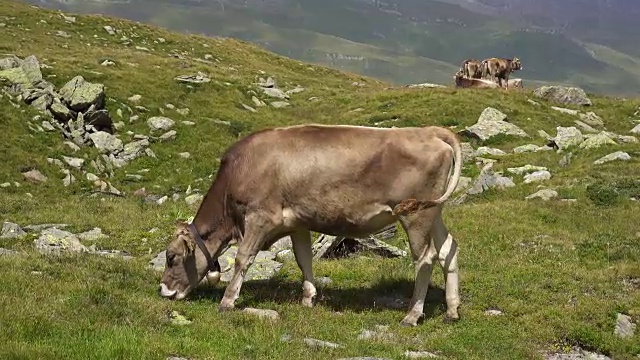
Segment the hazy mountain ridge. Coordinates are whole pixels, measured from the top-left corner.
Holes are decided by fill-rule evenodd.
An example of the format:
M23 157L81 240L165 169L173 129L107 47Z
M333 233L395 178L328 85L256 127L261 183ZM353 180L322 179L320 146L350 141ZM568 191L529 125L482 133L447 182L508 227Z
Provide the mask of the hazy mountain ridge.
M577 7L574 2L544 6L548 1L537 2L522 0L511 2L488 0L471 2L459 0L436 1L404 0L389 2L373 0L326 0L321 3L311 0L223 0L212 1L168 0L161 1L130 0L126 3L81 1L63 3L48 1L39 3L72 11L102 13L165 26L179 31L233 37L254 42L272 51L301 60L324 64L398 83L425 82L450 83L453 72L465 58L481 58L493 56L522 58L525 68L517 76L533 81L576 84L590 91L620 94L635 94L640 86L640 67L636 66L635 44L616 34L630 31L625 22L629 17L621 8L630 1L591 1L574 12L568 10ZM579 21L603 3L610 3L610 9L597 13L598 22L610 23L619 13L622 20L615 28L601 29L586 26L596 21ZM589 46L584 43L602 45L617 51L601 51L596 58ZM625 67L608 58L619 57L619 52L631 57ZM638 5L630 7L629 14L633 14ZM563 20L567 26L558 26ZM581 32L580 26L587 29Z

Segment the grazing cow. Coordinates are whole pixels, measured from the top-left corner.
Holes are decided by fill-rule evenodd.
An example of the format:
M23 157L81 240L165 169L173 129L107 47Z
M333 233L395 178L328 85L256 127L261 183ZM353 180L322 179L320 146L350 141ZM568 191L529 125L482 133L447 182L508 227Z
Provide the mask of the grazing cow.
M488 74L493 82L497 80L499 86L503 88L502 80L506 80L506 87L508 90L508 83L510 74L514 71L523 69L520 59L514 57L513 59L497 58L491 58L483 60L482 65L482 78L486 78Z
M482 63L480 60L472 59L467 59L462 62L461 70L464 76L468 78L475 78L477 79L482 77Z
M237 244L238 248L232 277L219 304L220 312L233 309L246 273L260 249L267 248L284 236L290 235L296 260L302 274L302 305L312 307L316 293L312 268L312 252L311 231L345 237L365 237L398 220L407 234L416 272L413 294L408 311L401 324L415 326L422 313L434 262L438 262L445 274L446 282L445 288L447 305L446 320L457 320L460 301L458 290L458 246L443 222L442 208L457 186L462 166L461 147L458 136L446 128L436 127L378 128L354 126L299 125L265 130L254 133L236 142L223 153L217 175L191 223L177 221L173 239L166 248L166 266L160 284L160 296L182 300L206 276L211 282L220 280L220 265L217 259L230 245Z
M455 83L456 87L467 88L498 88L499 86L498 84L492 81L487 80L483 79L478 79L466 78L460 70L454 76Z

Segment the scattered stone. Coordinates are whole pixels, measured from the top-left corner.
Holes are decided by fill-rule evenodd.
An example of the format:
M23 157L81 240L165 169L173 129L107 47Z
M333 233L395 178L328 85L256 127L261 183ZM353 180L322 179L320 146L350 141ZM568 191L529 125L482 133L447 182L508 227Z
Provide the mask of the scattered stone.
M243 103L241 104L243 108L251 112L256 113L257 113L257 110L248 105L247 105Z
M489 155L498 156L505 155L507 154L503 151L499 149L495 148L491 148L484 146L480 147L476 150L475 156L480 156Z
M181 108L176 110L177 113L183 116L187 116L188 115L190 111L189 108Z
M110 26L108 25L103 27L105 31L107 31L108 34L113 36L117 34L116 33L112 26Z
M435 358L438 356L428 351L407 351L409 350L405 351L404 356L411 359L426 358Z
M494 316L498 316L503 315L503 312L501 310L497 309L487 309L485 312L486 315Z
M27 234L26 233L18 224L17 224L9 222L4 222L2 228L0 232L0 239L11 239L21 237Z
M567 167L571 162L571 158L573 157L573 153L571 151L563 156L559 162L559 166L562 167Z
M527 200L538 198L539 198L545 201L548 201L558 196L558 194L555 190L549 189L544 189L537 191L537 192L527 196L524 198Z
M409 84L405 86L408 88L446 88L446 86L440 84L426 83L421 83L417 84Z
M101 62L101 66L114 66L116 63L114 61L107 59L105 59L105 60Z
M617 145L617 143L613 140L604 132L601 132L595 135L589 136L583 142L579 144L579 147L583 149L589 149L598 148L605 145Z
M301 85L297 85L296 87L287 91L286 92L287 95L299 93L305 91L305 88L300 86Z
M458 184L455 190L454 189L454 193L467 189L471 184L472 182L472 178L463 176L462 175L459 179Z
M356 238L338 237L330 235L321 234L317 241L313 244L312 251L314 255L314 259L329 258L339 258L360 251L370 251L380 256L392 258L395 257L405 257L407 252L377 239L375 234L365 238Z
M283 264L275 260L275 254L269 251L259 251L253 263L245 275L245 281L270 279L272 277L282 268ZM226 282L230 281L235 271L235 259L237 252L237 246L232 246L219 256L220 265L222 269L231 269L228 271L223 273L220 279L221 281Z
M615 328L613 333L621 338L629 338L634 336L635 332L637 326L631 320L630 316L619 313L617 313L617 318Z
M102 229L97 227L93 228L94 229L77 234L77 236L80 240L85 241L96 241L102 239L108 238L108 236L102 233Z
M534 152L540 148L538 145L532 144L525 144L527 145L522 145L515 148L513 150L514 153L521 153Z
M290 103L289 103L285 101L276 101L269 104L276 109L283 108L290 106Z
M311 338L304 338L304 340L303 340L305 344L311 347L322 348L341 348L344 346L343 345L325 341L315 339Z
M612 153L605 156L595 161L594 162L595 165L598 165L617 160L623 161L627 161L631 160L631 158L629 154L625 152L621 151L617 151L617 152Z
M361 340L385 341L393 340L396 336L394 334L389 332L389 326L383 325L376 325L374 330L363 329L356 339Z
M568 114L571 115L578 115L578 111L576 110L564 108L552 106L551 108L562 113Z
M177 154L181 157L185 159L191 158L189 157L191 156L189 152L180 152L182 153Z
M494 163L487 163L483 168L471 187L465 193L472 195L481 193L489 189L494 188L502 189L515 186L515 184L511 178L504 177L499 173L494 173L492 168Z
M252 96L252 101L256 107L262 107L266 106L266 104L255 96Z
M15 255L18 253L15 251L10 249L0 248L0 256L6 256Z
M87 252L88 250L85 246L81 244L77 236L67 231L61 230L55 227L42 230L41 235L34 242L35 247L42 253L47 254L60 254L63 252Z
M593 126L604 126L604 122L602 118L593 112L589 111L591 112L584 113L580 113L579 116L581 120L582 121L587 124Z
M198 204L203 200L204 196L201 194L192 194L185 197L185 202L190 206L192 206Z
M139 102L142 98L142 96L138 94L135 94L128 98L128 101L135 103Z
M98 131L89 135L90 140L91 140L96 148L102 153L118 153L125 149L124 148L122 141L115 136L109 133L102 131Z
M264 309L248 308L244 308L242 311L248 314L254 315L260 318L265 318L271 320L277 320L281 317L280 316L278 312L274 310Z
M507 172L517 175L520 175L537 171L544 171L548 170L546 167L538 166L528 164L523 166L515 168L507 168Z
M175 124L175 121L169 118L161 116L156 116L149 118L147 121L147 125L150 127L151 131L164 130L168 130L172 128Z
M526 184L530 183L543 181L548 180L551 178L551 174L549 171L543 170L539 170L541 171L536 171L532 173L528 174L524 176L524 183Z
M77 169L80 169L83 165L85 161L84 159L80 158L76 158L72 157L62 156L64 161L70 166Z
M541 86L533 91L534 96L545 99L552 102L568 105L573 105L592 106L592 101L587 96L584 90L578 87L556 86Z
M27 181L33 183L40 183L45 182L49 179L39 171L36 169L32 169L32 170L25 172L21 173Z
M162 141L167 141L175 139L177 133L175 130L171 130L161 135L159 138Z
M599 131L589 125L579 120L575 120L574 123L583 131L592 133L596 133Z
M96 108L101 108L104 104L105 95L104 90L104 85L102 84L87 82L82 76L78 75L68 82L60 89L59 93L66 104L71 110L82 112L87 111L92 105Z
M632 130L629 131L632 133L636 134L640 134L640 124L636 125Z
M257 84L261 87L264 88L274 88L276 87L276 83L274 79L272 77L268 77L266 80L261 77L260 77Z
M187 319L185 316L174 310L169 315L169 317L171 324L180 326L187 325L192 323L192 321Z
M544 359L547 360L613 360L607 356L588 351L583 349L579 347L573 347L571 351L567 352L555 353L549 353L545 354Z
M562 127L558 126L556 129L557 133L556 137L552 138L551 141L558 149L563 150L570 147L578 145L584 141L584 137L580 131L575 127Z
M186 83L198 84L207 83L211 81L211 79L201 72L196 73L198 74L188 75L180 75L174 78L178 81Z
M506 115L496 109L491 107L487 107L483 111L478 119L477 123L461 131L460 134L463 135L477 138L483 141L487 140L499 134L523 137L529 137L529 135L517 126L506 121L507 117Z
M181 123L186 126L194 126L195 124L194 122L190 121L182 121Z
M149 263L149 268L150 268L156 271L163 271L166 263L166 250L165 250L156 255Z

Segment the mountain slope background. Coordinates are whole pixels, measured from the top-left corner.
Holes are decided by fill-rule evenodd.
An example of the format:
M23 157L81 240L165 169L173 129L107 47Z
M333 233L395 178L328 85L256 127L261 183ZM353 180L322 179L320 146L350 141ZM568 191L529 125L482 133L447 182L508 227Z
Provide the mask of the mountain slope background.
M627 0L598 0L561 2L524 0L399 0L391 3L374 0L229 0L204 1L198 0L120 0L114 1L64 0L28 0L43 6L82 13L100 13L158 25L183 32L239 38L259 45L279 54L305 61L330 66L400 84L423 82L451 84L453 74L465 58L520 57L525 67L517 76L526 79L525 86L562 83L580 86L591 92L630 96L637 94L640 87L640 50L636 45L640 39L634 20L640 12L640 3Z

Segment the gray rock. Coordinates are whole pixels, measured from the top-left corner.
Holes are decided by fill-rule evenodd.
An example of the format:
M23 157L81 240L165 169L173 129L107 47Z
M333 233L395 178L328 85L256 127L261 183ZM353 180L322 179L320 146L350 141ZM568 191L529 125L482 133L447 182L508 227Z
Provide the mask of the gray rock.
M78 234L77 235L77 236L80 240L85 241L96 241L102 239L108 238L108 236L102 233L102 232L101 228L96 227L92 229Z
M384 341L389 341L395 339L395 334L388 332L389 327L384 325L376 325L374 330L363 329L356 339L361 340Z
M428 351L405 351L404 356L411 359L426 358L435 358L438 356Z
M551 174L549 171L543 170L539 170L524 176L524 183L526 184L530 183L543 181L548 180L551 178Z
M268 77L266 80L262 78L259 78L258 82L258 86L265 88L274 88L276 87L276 83L274 79L272 77Z
M32 170L25 172L22 173L23 177L29 182L36 183L40 183L45 182L49 179L44 175L37 169L32 169Z
M60 121L65 122L69 120L73 117L73 113L63 104L57 99L54 99L53 102L49 108L49 110L54 117L56 119Z
M290 236L286 236L276 241L269 249L269 251L271 251L275 253L277 253L282 250L288 249L292 249L292 244Z
M481 193L489 189L494 188L502 189L515 186L515 184L512 179L493 172L493 163L489 163L484 166L480 174L476 179L473 184L465 193L472 195Z
M180 75L176 77L175 76L175 80L180 82L196 84L200 84L207 83L211 81L211 79L203 73L201 72L196 73L198 74L188 75Z
M259 318L265 318L271 320L277 320L281 317L277 311L268 309L260 309L252 308L248 307L243 309L242 312L252 315L256 316Z
M256 107L262 107L266 106L266 104L255 96L252 96L252 101Z
M149 268L150 268L156 271L163 271L165 267L166 263L166 249L158 254L149 262Z
M256 113L257 113L257 110L248 105L247 105L243 103L240 105L245 109L251 112Z
M576 110L552 106L551 108L559 112L571 115L578 115L578 111Z
M15 251L10 249L0 248L0 256L6 256L15 255L18 253Z
M589 112L585 113L581 113L579 114L580 120L589 125L594 126L604 126L604 122L602 118L593 112Z
M77 236L72 233L54 227L45 229L42 231L40 237L33 241L35 246L41 253L48 254L59 254L63 252L87 252L88 250L85 246L81 244Z
M153 117L152 117L147 120L147 124L150 128L152 131L163 130L168 130L172 128L175 124L175 121L169 118L161 116L155 116Z
M555 190L549 189L542 189L532 194L525 197L526 200L530 200L532 199L539 198L545 201L548 201L558 196L558 194Z
M458 184L455 190L454 189L454 193L467 189L471 184L472 182L472 178L463 176L462 175L459 179Z
M62 87L59 92L66 105L71 109L75 111L83 112L89 109L93 105L97 110L103 107L105 98L104 85L102 84L87 82L82 76L78 75Z
M599 133L591 136L587 136L583 142L579 144L579 147L583 149L589 149L598 148L605 145L617 145L617 143L613 140L604 132Z
M629 131L632 133L636 134L640 134L640 124L636 125L632 130Z
M176 110L177 113L183 116L187 116L188 115L190 111L189 108L181 108Z
M192 194L185 197L185 202L190 206L198 204L203 201L204 196L201 194Z
M552 102L568 105L573 105L592 106L592 101L587 96L584 90L578 87L556 86L541 86L533 91L534 96L545 99Z
M505 314L501 311L497 309L487 309L485 312L486 315L493 316L500 316Z
M598 130L583 122L579 120L575 120L574 123L583 131L593 133L597 133L598 131Z
M70 166L77 169L80 169L83 165L85 161L84 159L80 158L68 157L63 155L62 157L65 162Z
M573 347L570 352L552 353L544 354L544 359L547 360L613 360L607 356L584 350L578 347Z
M475 151L471 144L467 142L463 142L461 143L462 153L463 163L465 163L473 160L475 156Z
M159 138L162 141L167 141L175 139L177 133L175 130L171 130L161 135Z
M182 152L178 154L181 158L187 159L191 157L191 154L188 152Z
M355 252L362 251L370 251L380 256L392 258L393 257L402 257L406 256L406 251L397 248L382 241L377 239L373 235L366 238L354 238L338 237L330 235L321 234L317 241L312 246L312 251L314 255L314 259L342 257Z
M116 35L116 33L112 26L107 25L103 27L105 31L107 31L108 34L114 36L112 35Z
M303 340L305 344L311 347L320 348L340 348L344 347L343 345L335 343L325 341L312 338L304 338L304 340Z
M277 108L275 109L284 108L290 106L290 103L289 103L285 101L276 101L270 103L272 107Z
M142 99L142 96L139 94L135 94L131 96L128 99L129 102L137 103L138 102Z
M275 275L281 268L283 264L274 260L275 258L275 254L269 251L260 251L255 258L253 263L245 275L245 281L258 280L264 280L269 279ZM235 271L235 259L237 252L237 247L233 246L220 255L219 259L220 265L223 270L230 269L229 271L223 273L220 280L224 282L230 281Z
M548 170L546 167L538 166L528 164L523 166L515 168L507 168L507 172L517 175L520 175L537 171L544 171Z
M573 157L573 153L571 151L563 156L559 162L559 166L562 167L567 167L571 162L571 158Z
M557 134L551 141L558 149L563 150L569 148L573 146L577 146L584 141L584 137L580 131L575 127L563 127L559 126L556 128Z
M122 141L115 136L109 133L102 131L97 131L99 132L91 133L89 136L95 147L102 153L118 153L125 149L124 148Z
M286 94L291 95L289 94L294 94L299 93L305 91L305 88L298 85L294 88L287 91L286 90Z
M522 145L515 148L513 150L514 153L521 153L534 152L539 149L539 146L534 144L525 144L527 145Z
M27 233L17 224L9 222L4 222L2 228L0 232L0 239L9 239L18 238L23 236Z
M621 151L617 151L617 152L612 153L605 156L595 161L594 162L595 165L598 165L617 160L623 161L627 161L631 160L631 158L629 154L625 152Z
M506 121L507 116L494 108L489 107L484 109L479 118L477 123L461 131L460 134L463 135L477 138L484 141L489 139L497 135L501 134L522 137L529 137L529 135L517 126Z
M475 156L480 156L489 155L498 156L505 155L507 154L503 151L499 149L495 148L491 148L484 146L480 147L476 150Z
M634 336L635 332L637 326L631 320L630 316L619 313L618 312L615 328L613 333L621 338L629 338Z

